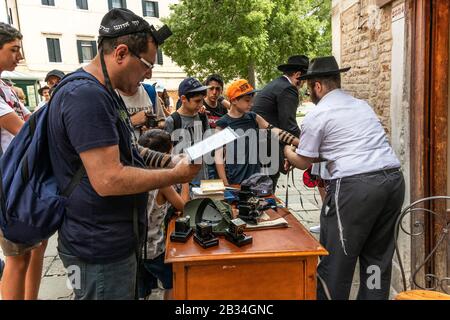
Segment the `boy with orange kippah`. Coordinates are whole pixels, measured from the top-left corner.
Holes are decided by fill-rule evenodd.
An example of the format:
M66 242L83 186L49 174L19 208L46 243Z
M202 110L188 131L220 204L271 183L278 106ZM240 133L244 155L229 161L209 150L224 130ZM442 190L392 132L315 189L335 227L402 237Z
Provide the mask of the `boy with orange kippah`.
M241 137L231 145L226 147L227 156L224 163L224 156L223 149L216 150L215 157L217 170L219 177L223 180L226 185L233 184L239 184L252 175L260 172L261 168L258 156L258 133L259 129L268 129L277 135L282 142L288 144L298 146L299 139L288 133L272 126L260 116L251 111L254 95L257 91L249 84L247 80L239 79L229 85L226 93L231 105L228 114L225 115L216 122L216 130L221 130L229 127L238 133Z

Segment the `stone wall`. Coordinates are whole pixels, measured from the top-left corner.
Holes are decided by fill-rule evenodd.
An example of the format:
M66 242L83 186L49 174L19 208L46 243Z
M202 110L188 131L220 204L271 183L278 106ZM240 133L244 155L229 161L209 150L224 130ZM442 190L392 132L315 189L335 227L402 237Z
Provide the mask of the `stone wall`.
M377 114L380 118L387 132L390 133L390 114L391 62L392 34L391 31L391 17L392 3L380 9L369 0L362 0L357 2L345 11L341 13L341 52L341 66L349 66L353 68L342 76L343 88L355 96L365 100L372 106Z

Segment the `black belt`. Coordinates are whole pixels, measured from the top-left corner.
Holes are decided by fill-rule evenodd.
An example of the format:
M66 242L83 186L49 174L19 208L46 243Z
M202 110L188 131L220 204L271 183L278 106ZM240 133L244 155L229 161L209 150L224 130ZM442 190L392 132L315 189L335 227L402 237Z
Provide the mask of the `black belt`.
M376 171L358 174L344 177L341 179L351 178L355 178L369 176L382 174L386 175L391 173L400 172L400 168L393 168L389 169L381 170ZM330 180L325 180L326 183L330 183L337 180L338 179L334 179Z

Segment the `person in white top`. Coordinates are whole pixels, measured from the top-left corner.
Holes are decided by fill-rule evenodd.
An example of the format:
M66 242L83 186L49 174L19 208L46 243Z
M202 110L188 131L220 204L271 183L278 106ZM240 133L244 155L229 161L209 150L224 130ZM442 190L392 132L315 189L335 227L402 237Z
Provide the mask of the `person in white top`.
M39 110L39 109L47 103L50 99L50 89L48 86L44 86L38 90L38 92L43 98L43 99L34 110L35 111Z
M4 300L12 300L37 299L40 285L44 252L46 247L46 243L38 244L32 247L20 244L14 243L4 238L0 229L0 243L3 253L6 257L6 262L2 277L1 290L1 295ZM11 86L0 80L0 121L1 151L5 152L14 137L20 130L24 123L29 117L30 113L20 101ZM8 24L0 23L0 73L4 71L13 71L23 58L21 51L21 42L22 36L20 32Z
M154 86L158 95L159 101L166 117L168 117L172 112L174 104L173 100L169 95L167 91L162 83L157 82Z
M11 86L10 86L2 80L0 80L0 122L1 144L2 152L5 152L10 143L14 137L20 130L25 120L27 120L29 116L30 112L24 107L23 103L21 103L19 98Z
M357 299L389 299L392 262L394 250L394 226L404 201L405 185L399 162L388 142L383 126L373 110L365 101L357 99L341 90L341 81L340 72L347 72L350 68L339 69L336 59L332 56L313 59L306 75L299 77L307 81L312 101L316 106L305 118L301 127L300 144L296 150L286 146L285 155L289 162L298 168L305 169L313 163L326 162L319 175L326 181L327 193L323 205L320 220L320 243L329 251L329 256L323 257L318 267L319 284L317 293L319 299L348 299L357 259L360 263L360 287ZM379 276L376 287L370 280L375 271Z
M135 134L138 139L145 130L156 128L163 128L165 119L166 117L160 102L155 91L155 98L156 106L154 106L150 97L144 86L150 86L150 90L156 90L150 85L141 83L136 92L125 92L117 90L117 91L125 103L130 116L131 123L135 131Z

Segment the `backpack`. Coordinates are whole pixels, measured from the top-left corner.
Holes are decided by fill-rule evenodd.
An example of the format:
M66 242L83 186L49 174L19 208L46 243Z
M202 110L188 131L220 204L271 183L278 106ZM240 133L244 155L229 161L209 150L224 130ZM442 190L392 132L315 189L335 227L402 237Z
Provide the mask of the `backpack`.
M174 122L174 126L173 130L181 129L182 125L182 122L180 114L176 111L170 115L172 118ZM198 113L199 116L202 122L202 128L203 132L207 131L209 127L209 121L206 114L202 113Z
M78 184L85 173L84 167L81 165L69 184L64 190L60 190L53 172L50 159L47 129L48 129L48 117L51 100L31 116L11 143L6 151L0 159L0 206L1 210L0 217L0 227L5 238L15 243L33 245L49 238L58 230L62 223L65 214L67 199ZM80 79L90 79L84 76L67 76L58 85L53 95L63 86L69 82Z
M154 86L148 84L142 83L143 86L145 90L149 96L150 99L152 103L153 109L153 114L157 115L156 114L156 91Z

